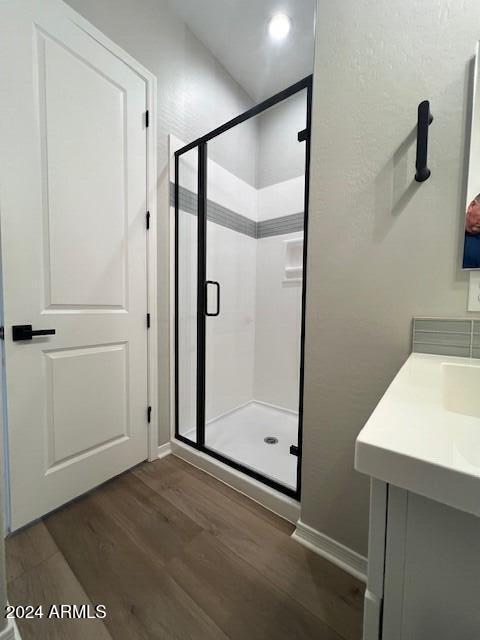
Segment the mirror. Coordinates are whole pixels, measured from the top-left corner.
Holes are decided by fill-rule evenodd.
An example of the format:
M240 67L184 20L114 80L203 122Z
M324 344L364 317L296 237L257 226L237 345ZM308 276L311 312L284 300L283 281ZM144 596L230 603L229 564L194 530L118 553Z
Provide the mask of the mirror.
M467 189L467 198L465 220L465 236L463 262L463 269L480 269L480 115L479 58L480 42L477 49L474 77L475 75L475 84L473 100L473 106L468 180Z

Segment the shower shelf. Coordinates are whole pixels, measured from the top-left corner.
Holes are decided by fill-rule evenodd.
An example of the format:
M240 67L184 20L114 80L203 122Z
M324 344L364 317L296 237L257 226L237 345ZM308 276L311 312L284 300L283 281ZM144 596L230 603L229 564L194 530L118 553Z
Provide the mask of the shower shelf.
M301 282L303 273L303 238L295 238L293 239L285 240L285 252L284 283L297 282Z
M300 267L285 267L285 279L289 281L293 279L301 279L303 271L303 269L300 265Z

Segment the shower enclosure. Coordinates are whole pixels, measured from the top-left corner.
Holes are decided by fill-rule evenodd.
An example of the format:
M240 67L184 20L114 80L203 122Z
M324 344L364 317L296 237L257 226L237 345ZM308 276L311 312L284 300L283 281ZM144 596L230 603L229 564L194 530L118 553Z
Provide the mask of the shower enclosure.
M312 77L309 76L175 152L175 182L174 186L175 230L175 438L294 498L299 498L301 489L302 421L306 252ZM255 180L238 178L235 154L242 144L255 149Z

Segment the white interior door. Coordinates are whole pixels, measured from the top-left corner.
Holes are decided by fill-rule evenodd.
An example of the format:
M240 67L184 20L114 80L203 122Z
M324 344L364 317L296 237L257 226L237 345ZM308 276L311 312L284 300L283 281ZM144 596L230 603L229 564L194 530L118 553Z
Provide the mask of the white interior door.
M12 529L16 529L130 467L147 458L147 366L146 155L146 82L121 57L115 55L71 19L72 12L57 0L14 0L0 3L0 204L4 307L9 466ZM13 325L33 325L33 330L54 329L56 334L18 341L12 340Z

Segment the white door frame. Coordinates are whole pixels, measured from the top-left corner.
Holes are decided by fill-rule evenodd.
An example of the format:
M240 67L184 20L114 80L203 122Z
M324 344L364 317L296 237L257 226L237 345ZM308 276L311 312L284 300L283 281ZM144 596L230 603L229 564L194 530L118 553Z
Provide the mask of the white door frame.
M147 250L147 310L150 314L150 328L147 333L148 367L147 377L148 381L147 398L151 411L151 419L147 426L148 450L148 460L152 461L158 458L158 359L157 336L158 325L157 286L157 203L156 132L157 81L155 76L120 47L115 44L100 31L69 6L59 0L58 3L63 5L63 13L77 26L132 69L146 82L146 97L149 120L146 130L147 142L146 146L147 160L146 210L150 212L149 230L146 234ZM6 422L3 426L2 438L5 445L3 453L6 504L4 506L7 531L10 527L10 500L8 434L8 390L7 393L7 406L5 412ZM2 346L2 375L0 379L2 383L1 393L4 393L5 377L5 353ZM0 308L3 309L3 288L2 286ZM2 210L0 205L0 230L2 226ZM0 256L0 271L3 264Z

